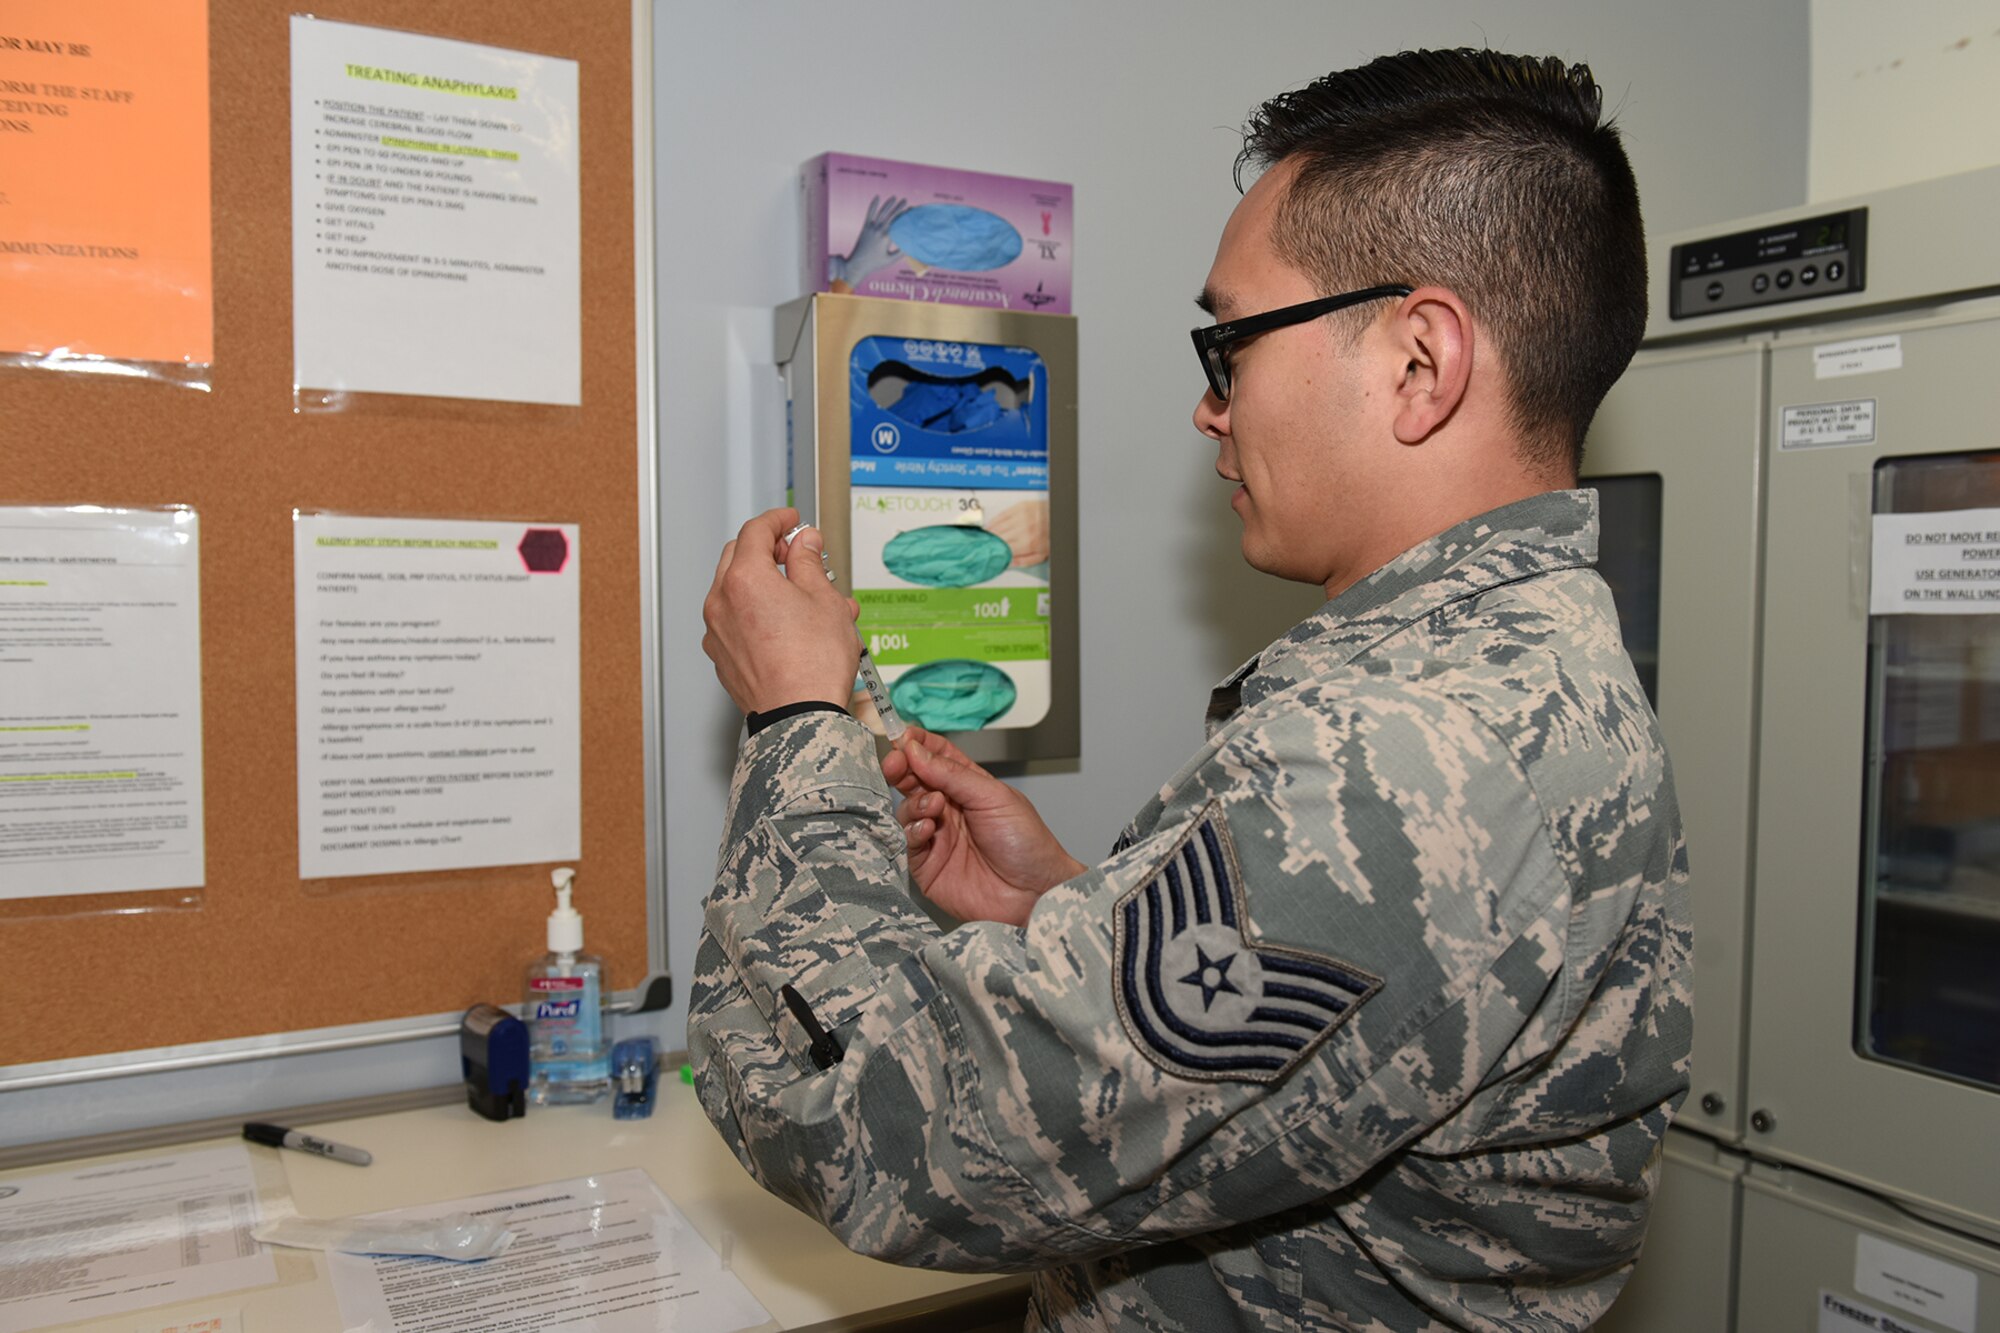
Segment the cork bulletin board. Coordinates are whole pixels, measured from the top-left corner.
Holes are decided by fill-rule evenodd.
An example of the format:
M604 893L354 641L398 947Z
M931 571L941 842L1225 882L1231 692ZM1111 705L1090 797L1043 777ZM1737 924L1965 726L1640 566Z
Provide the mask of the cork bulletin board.
M0 947L9 957L0 1064L16 1066L457 1012L478 1001L514 1002L552 902L547 864L302 882L298 871L292 511L577 523L588 558L580 591L582 858L575 863L589 950L609 956L612 986L629 990L645 977L649 951L642 555L649 512L641 497L635 271L632 9L624 0L525 4L470 0L338 0L309 9L317 16L576 60L580 84L582 399L580 408L375 394L295 412L293 385L289 20L303 6L267 0L212 0L209 6L214 349L210 392L158 381L0 366L0 505L190 506L199 513L202 724L206 873L201 889L0 900Z

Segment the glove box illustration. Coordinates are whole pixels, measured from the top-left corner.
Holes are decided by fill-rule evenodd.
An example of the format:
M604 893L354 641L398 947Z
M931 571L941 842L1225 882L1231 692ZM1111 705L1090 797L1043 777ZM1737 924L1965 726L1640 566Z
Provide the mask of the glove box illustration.
M1072 757L1079 753L1076 593L1076 330L1073 318L819 293L779 308L776 351L789 394L791 503L824 534L830 569L861 606L859 627L902 719L947 734L976 761ZM857 717L882 730L864 689L852 703Z

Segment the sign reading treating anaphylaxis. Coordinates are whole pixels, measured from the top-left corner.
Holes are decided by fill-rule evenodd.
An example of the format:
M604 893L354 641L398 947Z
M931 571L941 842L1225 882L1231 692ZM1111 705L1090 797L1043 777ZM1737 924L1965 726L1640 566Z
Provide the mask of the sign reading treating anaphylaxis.
M1986 508L1937 512L1877 514L1873 517L1870 614L2000 614L2000 509Z
M576 405L581 401L579 98L576 61L295 15L291 20L292 165L295 385L308 388Z
M572 524L369 518L301 513L294 522L300 875L304 879L572 860L580 856L579 529Z

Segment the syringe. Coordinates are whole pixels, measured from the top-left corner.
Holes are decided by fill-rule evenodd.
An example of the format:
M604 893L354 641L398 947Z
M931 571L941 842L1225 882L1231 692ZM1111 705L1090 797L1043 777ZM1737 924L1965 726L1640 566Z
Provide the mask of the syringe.
M872 657L865 636L856 625L856 636L860 647L858 673L881 720L886 737L893 746L904 733L905 727L891 700L888 690ZM810 524L801 523L783 536L788 557L792 541ZM820 553L823 571L830 582L837 581L826 552L823 547Z

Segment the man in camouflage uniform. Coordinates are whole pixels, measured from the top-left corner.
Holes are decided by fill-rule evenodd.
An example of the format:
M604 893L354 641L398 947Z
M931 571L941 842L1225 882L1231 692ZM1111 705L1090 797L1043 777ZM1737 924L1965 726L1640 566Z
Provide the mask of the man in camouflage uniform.
M1230 218L1202 302L1220 322L1195 334L1210 384L1194 419L1218 447L1253 566L1326 586L1327 604L1224 681L1210 700L1206 742L1094 867L1071 860L1020 795L923 732L879 762L869 733L840 709L853 675L852 606L817 575L818 533L784 546L790 511L761 515L726 549L706 611L718 676L750 716L694 980L689 1036L705 1110L754 1176L864 1254L960 1270L1035 1270L1030 1327L1066 1329L1581 1330L1604 1312L1637 1256L1669 1117L1685 1092L1690 1030L1685 856L1667 760L1597 573L1595 494L1571 488L1589 415L1629 358L1644 323L1643 249L1633 179L1587 70L1487 53L1439 52L1390 57L1269 102L1250 125L1246 160L1268 167ZM968 922L941 933L912 897L913 886Z

